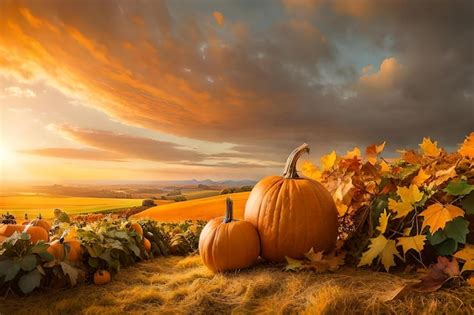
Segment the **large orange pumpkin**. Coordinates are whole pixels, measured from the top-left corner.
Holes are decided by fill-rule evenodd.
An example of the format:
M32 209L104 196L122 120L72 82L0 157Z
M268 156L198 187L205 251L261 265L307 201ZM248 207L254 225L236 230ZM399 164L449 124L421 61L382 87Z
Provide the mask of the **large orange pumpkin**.
M227 198L226 202L227 206L225 218L217 218L208 222L201 233L199 241L199 248L200 254L205 265L210 269L216 272L245 268L250 266L257 260L260 250L260 244L257 232L253 225L248 222L233 219L233 203L231 199Z
M15 232L19 232L20 233L25 232L29 234L31 238L31 242L34 244L41 240L45 241L46 243L49 239L49 236L45 229L39 227L28 225L2 225L4 226L0 226L0 235L3 236L8 237L15 233Z
M284 261L286 256L294 258L302 258L304 254L313 248L315 252L332 249L335 245L338 233L337 209L329 192L319 183L313 180L299 177L296 168L297 161L303 153L309 153L309 148L307 144L303 144L292 152L288 158L283 176L268 176L256 184L251 193L247 202L244 215L245 220L251 222L257 229L259 234L261 247L261 256L269 261L278 262Z

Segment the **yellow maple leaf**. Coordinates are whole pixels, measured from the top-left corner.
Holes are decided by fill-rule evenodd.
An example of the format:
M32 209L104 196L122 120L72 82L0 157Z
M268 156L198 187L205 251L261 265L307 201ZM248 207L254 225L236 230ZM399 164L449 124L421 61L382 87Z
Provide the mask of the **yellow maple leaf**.
M425 241L426 241L426 236L424 235L414 235L416 236L408 237L401 237L397 238L398 243L397 246L402 246L403 252L405 256L407 252L407 251L411 249L412 249L419 253L423 250Z
M389 199L388 208L397 214L394 218L402 218L409 214L414 208L411 203L407 202L397 202L397 201L393 199Z
M385 209L384 212L380 214L379 220L379 224L376 229L376 230L380 231L381 234L385 233L388 224L388 220L390 216L387 213Z
M377 156L383 151L386 142L381 143L383 144L377 145L373 144L367 147L366 150L366 157L370 164L375 165L377 160Z
M381 171L385 173L390 172L391 172L391 168L383 159L380 164L381 168Z
M290 258L292 257L285 256L287 262L287 266L284 269L287 271L298 271L303 268L303 261L301 260Z
M416 185L411 185L408 187L397 187L397 193L400 197L401 201L399 202L393 199L389 199L389 209L397 213L396 218L402 218L411 212L414 208L414 204L420 201L423 197L423 192L420 191Z
M388 271L390 267L396 265L394 261L394 256L399 256L398 250L396 248L396 244L394 240L389 240L384 237L381 233L379 236L370 239L371 244L369 245L369 249L362 254L362 257L358 265L358 267L366 265L371 265L376 257L380 258L384 266L386 271Z
M416 185L411 185L408 187L397 187L397 193L400 197L402 201L403 202L407 202L411 204L414 204L420 201L423 197L423 192L420 192L420 191Z
M354 187L352 182L352 178L350 177L345 177L341 179L338 179L338 185L336 190L333 195L334 200L340 200L342 201L345 195Z
M304 176L315 180L318 181L321 179L321 172L316 165L309 161L304 161L302 165L302 169L301 171Z
M391 266L396 266L396 264L394 258L395 256L399 256L398 250L396 249L396 245L395 240L388 240L386 245L381 254L381 259L382 263L384 266L386 271L388 272Z
M434 142L429 138L423 138L423 140L421 144L419 145L425 155L431 157L437 157L440 155L441 151L437 146L437 141L434 141Z
M336 153L337 152L333 151L332 152L328 154L321 157L320 159L322 171L328 170L329 169L333 167L336 160Z
M426 209L418 215L425 217L424 218L422 228L423 229L427 226L429 226L430 233L433 234L440 229L443 229L447 223L451 221L456 217L460 216L464 216L464 211L461 209L451 204L443 205L440 203L436 203L431 205Z
M474 271L474 245L472 245L466 244L465 248L455 253L453 256L457 258L465 261L464 265L462 269L461 273L465 271Z
M355 157L360 157L361 153L359 148L358 147L354 147L353 150L349 151L347 151L347 153L345 157L345 158L350 159L354 158Z
M474 158L474 132L471 132L469 136L467 137L466 138L461 146L458 151L463 157Z
M416 186L421 186L427 179L431 177L431 175L427 174L424 170L420 168L419 172L418 173L412 180L412 184Z
M408 227L404 229L403 230L403 235L405 236L409 236L411 232L412 228L413 227Z

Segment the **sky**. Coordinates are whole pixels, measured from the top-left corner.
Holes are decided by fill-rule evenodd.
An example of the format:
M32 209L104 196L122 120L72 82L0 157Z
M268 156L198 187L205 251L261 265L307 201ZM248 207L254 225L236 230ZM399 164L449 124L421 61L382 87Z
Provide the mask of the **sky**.
M472 1L346 0L239 0L111 1L74 0L19 1L1 0L0 5L0 156L2 181L45 181L49 182L114 180L229 179L257 179L268 174L280 174L288 152L305 141L310 144L311 154L305 158L315 161L322 155L335 149L340 155L351 149L385 141L388 156L401 148L416 148L423 138L428 136L449 150L454 150L474 128L474 5Z

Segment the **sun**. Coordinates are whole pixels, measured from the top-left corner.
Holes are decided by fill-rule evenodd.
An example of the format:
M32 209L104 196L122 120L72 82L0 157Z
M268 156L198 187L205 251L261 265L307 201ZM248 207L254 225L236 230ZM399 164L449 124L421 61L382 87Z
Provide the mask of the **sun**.
M9 150L5 147L0 145L0 162L8 162L12 160L13 156L13 155L10 150Z

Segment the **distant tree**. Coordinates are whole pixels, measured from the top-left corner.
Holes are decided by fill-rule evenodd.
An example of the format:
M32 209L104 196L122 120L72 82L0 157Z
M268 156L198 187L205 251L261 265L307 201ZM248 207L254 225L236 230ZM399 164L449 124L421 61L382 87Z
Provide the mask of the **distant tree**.
M166 196L164 195L163 195L159 198L162 200L167 200Z
M240 191L244 192L247 191L251 191L253 188L254 187L250 185L246 185L241 187L240 186Z
M176 202L186 201L187 199L185 196L181 195L177 196L174 198L175 203Z
M165 196L178 196L182 194L180 189L174 189L174 190L166 194L168 195Z
M146 199L142 201L142 206L147 207L157 206L156 205L155 203L154 200L150 199Z
M225 188L221 190L220 193L221 195L225 194L229 194L230 192L228 188Z
M210 190L210 187L206 185L202 184L198 184L198 189L205 190Z

